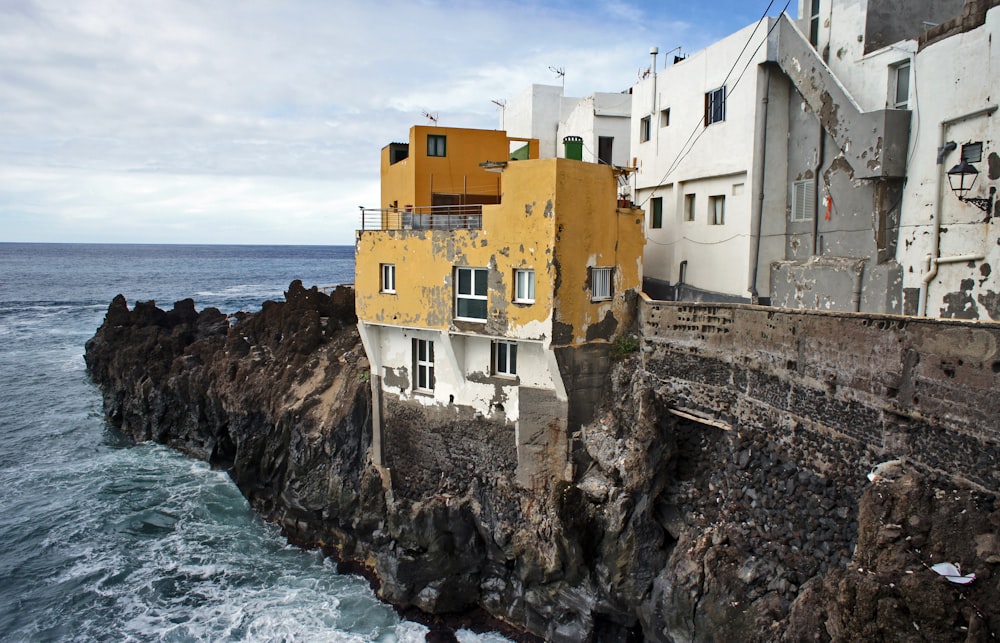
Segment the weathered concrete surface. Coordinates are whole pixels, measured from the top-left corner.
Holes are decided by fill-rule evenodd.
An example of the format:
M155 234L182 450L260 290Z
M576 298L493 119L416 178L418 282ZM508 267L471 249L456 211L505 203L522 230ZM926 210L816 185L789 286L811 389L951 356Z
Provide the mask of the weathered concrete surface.
M227 468L256 510L278 523L295 542L316 544L381 581L380 595L398 605L443 614L479 608L499 620L552 641L881 640L988 640L1000 631L1000 552L994 454L997 409L980 377L998 377L994 327L947 321L925 326L897 318L799 313L742 306L644 305L647 335L644 352L614 364L596 420L571 435L577 465L571 480L524 490L514 482L513 426L456 410L410 417L387 398L386 456L393 477L389 490L371 464L368 372L345 292L331 298L293 283L283 303L269 303L256 315L240 315L234 327L216 310L196 311L188 300L167 313L145 303L130 311L119 297L87 350L88 368L103 390L108 420L137 439L156 439ZM939 562L956 562L978 579L960 591L926 567ZM677 408L720 419L715 425L680 420ZM950 464L973 456L983 459L977 471L955 471ZM872 466L900 453L907 461L885 465L869 480ZM966 398L967 410L950 402Z

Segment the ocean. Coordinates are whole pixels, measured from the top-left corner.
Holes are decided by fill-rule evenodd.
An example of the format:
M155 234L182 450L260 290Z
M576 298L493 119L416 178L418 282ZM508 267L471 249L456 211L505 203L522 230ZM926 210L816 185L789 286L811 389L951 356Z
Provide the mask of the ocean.
M115 294L123 293L129 302L154 300L167 309L177 300L192 296L199 310L213 305L224 312L256 311L266 299L280 300L290 281L300 278L307 287L353 282L354 249L346 246L219 246L44 244L0 243L0 641L424 641L426 626L404 620L378 600L362 578L336 574L336 565L316 552L289 547L277 528L258 519L226 474L156 444L133 444L104 422L99 389L88 379L83 361L84 343L94 334ZM506 638L461 630L456 634L461 642L498 643Z

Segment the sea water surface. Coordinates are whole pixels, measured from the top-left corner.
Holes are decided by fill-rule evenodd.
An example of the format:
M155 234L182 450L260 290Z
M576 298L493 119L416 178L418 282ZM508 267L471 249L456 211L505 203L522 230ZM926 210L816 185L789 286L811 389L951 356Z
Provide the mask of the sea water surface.
M0 243L0 641L423 641L427 627L400 619L392 609L378 601L362 578L336 575L334 564L317 553L289 547L277 529L256 517L226 474L156 444L132 444L104 423L99 390L88 380L82 356L85 343L100 325L111 299L121 292L130 304L151 299L167 309L177 300L192 296L199 310L212 305L225 312L258 310L263 300L278 299L294 278L307 285L330 286L353 281L354 248L331 246L215 246L32 244ZM460 631L460 641L505 641L501 636Z

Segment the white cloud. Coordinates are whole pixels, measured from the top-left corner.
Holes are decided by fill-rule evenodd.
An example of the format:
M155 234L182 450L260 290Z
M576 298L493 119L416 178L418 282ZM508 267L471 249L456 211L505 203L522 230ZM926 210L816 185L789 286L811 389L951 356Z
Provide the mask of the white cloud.
M648 45L671 46L684 40L690 51L744 25L710 26L720 31L698 33L689 23L662 15L659 3L562 1L539 5L519 0L459 2L447 0L330 3L319 0L276 1L114 0L7 0L0 4L0 185L0 240L352 244L358 204L377 205L379 149L389 141L403 139L425 110L439 114L443 125L495 127L499 119L491 100L515 95L531 82L557 83L548 66L565 67L568 95L625 90L648 60Z

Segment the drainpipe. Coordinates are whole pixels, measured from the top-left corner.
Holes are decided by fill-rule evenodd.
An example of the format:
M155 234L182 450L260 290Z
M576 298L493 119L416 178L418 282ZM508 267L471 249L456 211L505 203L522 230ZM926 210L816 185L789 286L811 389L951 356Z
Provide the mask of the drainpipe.
M760 107L755 122L755 136L756 144L754 152L755 156L753 167L757 169L752 183L751 229L753 252L751 256L750 274L748 288L752 303L756 304L760 301L757 286L764 193L766 160L766 145L770 76L770 66L765 66L765 81L762 95L758 84L758 90Z
M814 169L814 185L815 207L813 222L813 256L819 255L819 239L818 232L821 195L820 184L820 171L824 162L825 150L825 131L821 121L819 121L819 138L817 156L817 163ZM820 119L818 113L816 118Z
M852 304L854 312L860 312L861 297L863 281L863 276L865 264L863 260L860 264L860 268L857 273L852 296Z
M940 258L940 227L944 172L939 168L936 174L936 187L934 213L932 228L931 251L927 256L925 261L926 271L920 286L918 301L918 316L926 316L929 285L936 277L938 270L938 265L942 263L958 263L964 261L972 261L984 259L982 255L966 255L958 257ZM944 151L947 144L947 130L953 125L976 117L992 115L999 107L993 105L941 122L939 126L939 150ZM938 157L938 165L944 165L944 153Z

